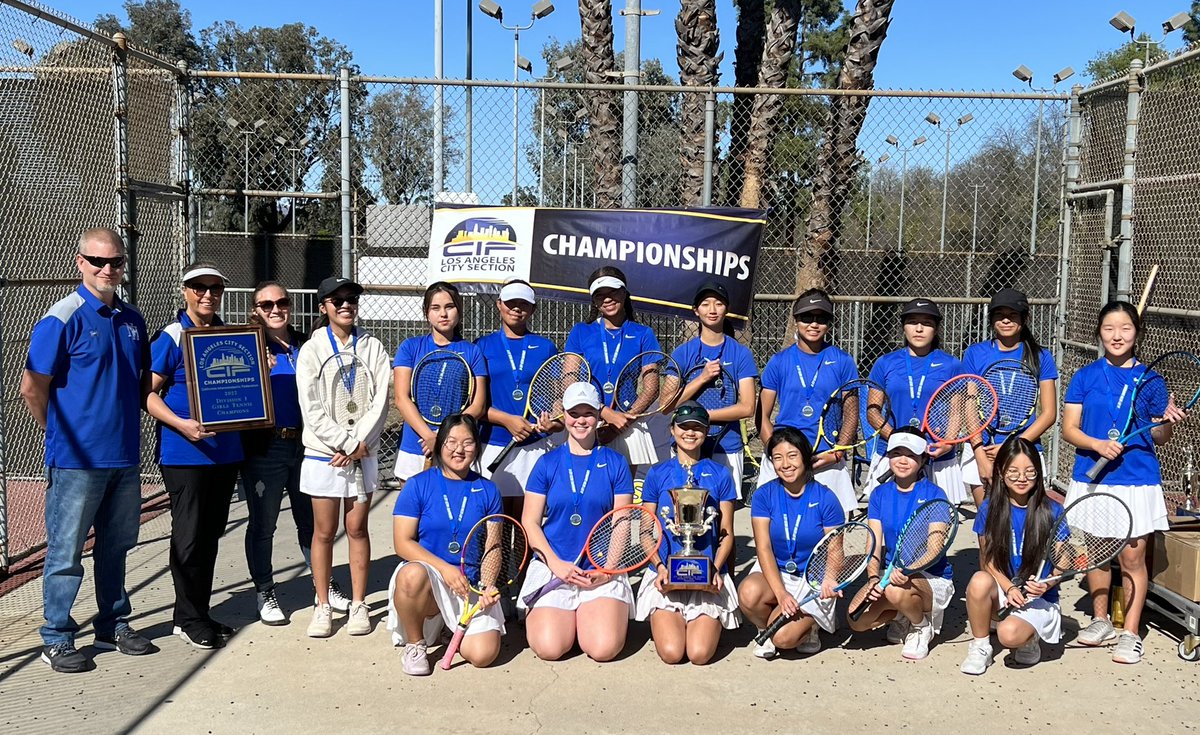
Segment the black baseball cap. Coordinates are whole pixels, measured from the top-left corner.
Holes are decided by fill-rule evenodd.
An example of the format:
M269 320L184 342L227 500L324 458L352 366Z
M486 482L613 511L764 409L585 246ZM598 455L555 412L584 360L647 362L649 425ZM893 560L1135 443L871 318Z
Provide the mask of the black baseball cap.
M1029 312L1029 305L1028 300L1025 294L1012 288L1003 288L995 293L991 299L988 310L989 316L995 311L1002 308L1007 308L1026 316Z
M710 294L722 300L727 306L730 302L729 294L725 286L719 282L714 280L710 280L703 283L696 291L693 300L693 308L696 308Z
M811 295L799 297L793 303L792 312L793 318L809 312L818 311L822 311L832 315L834 312L833 304L826 298L819 294L811 294Z
M708 427L710 423L709 413L702 405L695 401L688 401L679 405L672 414L671 423L675 425L687 423L698 423Z
M342 277L329 277L321 281L318 288L317 295L318 302L322 302L340 289L348 289L354 294L361 294L364 290L362 286L350 279Z
M930 299L926 298L916 298L905 303L900 314L901 318L912 315L923 315L930 316L940 321L943 317L942 313L938 305Z

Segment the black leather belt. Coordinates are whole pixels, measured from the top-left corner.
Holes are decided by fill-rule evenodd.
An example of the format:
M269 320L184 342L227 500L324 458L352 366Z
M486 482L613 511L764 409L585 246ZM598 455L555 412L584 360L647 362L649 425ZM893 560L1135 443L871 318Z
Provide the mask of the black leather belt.
M295 439L300 437L302 429L295 427L276 427L274 430L275 437L282 439Z

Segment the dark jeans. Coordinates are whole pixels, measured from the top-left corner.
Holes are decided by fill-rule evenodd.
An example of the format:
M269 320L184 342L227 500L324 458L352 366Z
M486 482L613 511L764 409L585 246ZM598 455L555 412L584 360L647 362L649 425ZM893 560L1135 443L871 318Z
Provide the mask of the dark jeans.
M310 554L313 532L313 517L310 497L299 490L300 470L303 457L303 446L298 439L285 439L272 437L263 454L247 457L241 469L242 482L249 518L245 541L245 551L249 571L257 592L265 592L274 588L272 557L273 541L284 495L288 496L297 534L297 541L306 566L310 566Z
M97 634L111 634L118 623L128 618L132 608L125 587L126 557L137 541L140 525L141 493L139 467L113 469L76 469L48 468L45 513L47 549L44 565L43 593L45 625L39 630L45 645L72 642L80 627L70 615L83 579L82 551L90 529L95 528L95 543L92 554L98 612L94 625Z
M210 625L209 611L219 539L225 532L232 494L235 487L239 464L222 465L162 466L162 474L169 497L172 516L169 564L175 591L173 624L187 632Z

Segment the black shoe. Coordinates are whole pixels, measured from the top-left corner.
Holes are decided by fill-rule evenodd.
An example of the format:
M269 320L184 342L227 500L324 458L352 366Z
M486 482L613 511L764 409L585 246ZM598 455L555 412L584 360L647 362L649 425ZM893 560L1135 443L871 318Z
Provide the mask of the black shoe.
M179 626L173 626L173 634L178 636L186 643L192 646L200 649L209 650L221 647L224 642L216 633L216 632L207 626L199 626L190 630L185 630Z
M109 634L96 633L93 647L99 650L115 650L126 655L138 656L156 652L156 648L150 641L125 623L119 623L115 631Z
M75 673L86 672L92 668L91 662L81 653L77 650L72 642L63 642L44 646L40 658L50 666L54 671L62 673Z
M210 618L208 623L218 637L224 642L229 640L236 634L237 630L225 624L219 622Z

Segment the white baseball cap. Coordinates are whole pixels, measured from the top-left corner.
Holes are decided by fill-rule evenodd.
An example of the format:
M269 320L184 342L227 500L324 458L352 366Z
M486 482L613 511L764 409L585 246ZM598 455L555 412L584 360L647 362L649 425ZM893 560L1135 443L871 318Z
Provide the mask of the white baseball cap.
M522 300L532 304L536 304L535 292L530 286L524 283L515 282L504 285L500 291L499 296L500 301L505 302L513 300Z
M888 440L887 451L889 452L897 448L905 448L911 451L915 455L924 455L928 447L928 443L923 437L907 432L903 432L897 431L892 433Z
M600 276L589 285L589 292L594 295L597 291L604 288L617 289L621 289L626 288L626 284L620 279L614 276Z
M589 382L576 382L567 387L564 393L563 406L566 411L581 405L587 405L597 410L601 409L601 400L597 388Z

